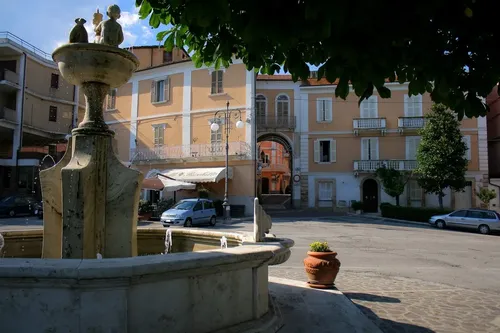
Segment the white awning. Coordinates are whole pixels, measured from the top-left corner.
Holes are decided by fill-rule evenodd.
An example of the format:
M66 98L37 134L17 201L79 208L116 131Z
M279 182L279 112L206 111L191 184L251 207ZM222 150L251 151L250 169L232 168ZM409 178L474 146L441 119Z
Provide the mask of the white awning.
M218 182L225 177L225 167L213 167L211 168L199 168L177 169L169 169L162 171L162 174L179 181L195 183L199 183ZM232 180L233 172L232 167L228 167L228 178Z
M158 179L162 182L164 186L164 190L171 192L177 191L180 190L192 190L196 189L196 185L194 184L176 180L167 178L160 175L157 175Z
M154 190L158 191L165 190L171 192L185 189L186 190L192 190L196 189L196 184L189 183L175 180L163 177L160 175L151 178L147 178L143 180L142 189L149 190Z

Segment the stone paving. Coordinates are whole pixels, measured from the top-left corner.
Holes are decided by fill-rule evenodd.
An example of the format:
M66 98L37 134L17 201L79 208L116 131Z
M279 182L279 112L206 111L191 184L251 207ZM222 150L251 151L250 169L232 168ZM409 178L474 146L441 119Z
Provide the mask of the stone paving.
M335 285L360 308L364 314L386 333L428 333L432 332L443 333L500 333L500 295L461 288L409 278L393 277L371 273L355 271L346 271L341 269ZM278 266L270 269L270 275L290 279L306 281L306 276L302 269L294 267L284 268Z

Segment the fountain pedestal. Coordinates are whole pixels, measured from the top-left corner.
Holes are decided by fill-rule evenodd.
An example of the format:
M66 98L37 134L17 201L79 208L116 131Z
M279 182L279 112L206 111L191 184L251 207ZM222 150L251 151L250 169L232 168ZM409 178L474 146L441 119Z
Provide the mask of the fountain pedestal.
M103 107L106 96L110 90L126 83L138 65L138 60L130 52L106 45L82 43L66 44L54 51L53 56L63 77L72 84L81 86L86 98L86 109L85 116L79 127L73 130L72 154L70 160L64 158L58 165L41 173L41 183L44 200L44 212L51 211L57 213L46 215L44 222L44 235L43 258L95 259L99 253L105 258L137 256L137 223L138 203L143 175L138 171L128 168L117 159L112 148L112 139L114 134L105 123L103 117ZM57 211L63 218L58 218Z

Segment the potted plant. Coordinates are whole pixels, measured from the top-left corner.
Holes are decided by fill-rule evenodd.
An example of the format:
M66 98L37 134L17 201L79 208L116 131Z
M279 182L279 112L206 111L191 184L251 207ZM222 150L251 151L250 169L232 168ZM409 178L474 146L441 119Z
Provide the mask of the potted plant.
M351 205L351 207L355 212L357 214L361 214L361 212L363 208L363 203L360 201L353 201Z
M305 270L309 280L308 285L313 288L325 289L333 287L337 274L338 274L341 263L336 257L337 253L331 250L327 242L314 242L310 244L310 251L307 252L308 256L304 261Z
M147 221L151 219L153 212L153 206L146 200L140 200L139 203L139 207L138 211L139 215L139 220L142 221Z

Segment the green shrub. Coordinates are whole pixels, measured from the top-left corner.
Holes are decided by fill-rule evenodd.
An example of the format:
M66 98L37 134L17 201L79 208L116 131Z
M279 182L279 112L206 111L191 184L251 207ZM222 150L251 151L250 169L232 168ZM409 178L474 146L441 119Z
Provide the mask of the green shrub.
M391 204L384 203L380 205L381 213L382 217L391 218L411 221L422 222L427 222L432 216L437 215L449 214L453 210L442 210L438 208L427 208L409 207L395 206Z
M313 252L329 252L331 251L327 242L314 242L310 244L310 251Z
M392 206L392 204L388 202L383 202L380 204L380 208L381 210L383 206Z
M359 201L353 201L351 205L352 209L356 211L364 209L363 208L363 202Z
M174 204L174 200L172 199L163 199L157 202L157 210L160 215L164 212L171 208Z
M141 214L149 213L153 212L153 207L149 201L145 200L140 200L139 203L139 207L138 211L140 215Z

